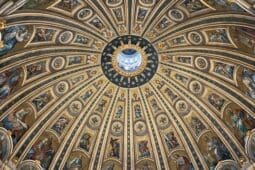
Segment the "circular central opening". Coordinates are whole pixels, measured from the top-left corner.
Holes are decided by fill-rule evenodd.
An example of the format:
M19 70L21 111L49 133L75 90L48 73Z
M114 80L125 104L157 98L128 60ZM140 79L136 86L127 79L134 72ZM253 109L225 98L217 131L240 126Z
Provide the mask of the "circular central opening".
M117 59L118 65L123 71L128 72L133 72L137 70L141 65L142 61L142 58L141 53L134 49L124 49L126 50L122 50L117 56Z
M154 46L147 40L141 37L133 35L123 35L125 36L118 37L110 42L104 49L102 53L101 60L101 67L104 74L111 82L120 87L131 88L138 87L150 81L155 74L157 70L158 66L158 55L156 50Z

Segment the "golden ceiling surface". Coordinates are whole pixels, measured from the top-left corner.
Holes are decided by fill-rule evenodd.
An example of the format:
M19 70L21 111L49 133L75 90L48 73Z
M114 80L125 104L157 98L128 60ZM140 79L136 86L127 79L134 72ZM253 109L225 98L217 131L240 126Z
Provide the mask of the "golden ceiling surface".
M199 169L229 169L234 170L251 168L255 158L255 7L255 0L48 0L2 0L0 4L1 35L0 52L0 169L94 169L112 170L125 169L151 170L158 169L186 170Z

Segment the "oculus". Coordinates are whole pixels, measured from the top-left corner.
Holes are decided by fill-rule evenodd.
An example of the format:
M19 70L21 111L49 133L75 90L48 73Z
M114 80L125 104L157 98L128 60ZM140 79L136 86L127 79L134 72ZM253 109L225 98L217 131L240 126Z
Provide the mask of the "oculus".
M131 88L137 87L142 85L146 83L153 77L157 70L158 66L158 55L156 50L152 44L147 40L141 37L132 35L128 35L126 36L118 37L108 44L104 49L101 59L101 66L104 73L107 78L112 82L120 87Z
M140 67L142 62L142 58L141 53L140 53L134 49L130 49L125 49L118 54L117 58L118 66L124 71L128 72L132 72L136 70Z

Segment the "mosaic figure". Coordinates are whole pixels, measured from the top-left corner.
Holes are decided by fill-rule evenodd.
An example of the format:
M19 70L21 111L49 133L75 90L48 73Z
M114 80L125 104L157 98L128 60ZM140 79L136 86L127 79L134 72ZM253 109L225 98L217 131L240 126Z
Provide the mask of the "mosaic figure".
M135 111L135 116L137 119L142 117L141 113L141 109L139 105L135 105L134 107Z
M226 64L218 62L216 62L214 70L214 72L219 74L227 78L232 79L233 79L234 68L235 67L227 64Z
M10 94L14 92L14 90L18 85L21 80L22 75L22 71L19 69L14 68L14 69L9 70L2 73L0 73L0 101L7 98Z
M246 69L244 69L242 76L243 76L242 79L242 81L247 88L248 89L247 94L253 99L255 99L255 72L250 71Z
M80 97L82 98L85 103L89 97L93 94L93 90L91 89L89 90L82 96Z
M91 135L87 133L84 133L81 138L79 144L79 146L87 152L89 152L91 141L90 142L91 138Z
M118 106L117 111L115 114L115 118L121 118L123 111L123 106Z
M170 151L175 148L179 146L179 144L176 137L175 138L174 132L171 132L167 133L164 137L166 143L169 150Z
M237 37L236 36L236 40L239 45L243 45L245 47L244 50L247 50L252 53L255 54L255 30L253 29L242 27L235 27L234 33Z
M52 41L53 39L53 37L56 31L52 29L37 28L36 31L35 35L32 41L35 42L45 42Z
M52 129L56 132L57 132L58 135L61 135L64 130L68 124L70 122L64 117L60 117L57 122L53 125Z
M220 111L222 108L225 102L225 99L221 98L219 95L212 93L214 94L210 94L208 97L208 100L210 104L216 108L216 109Z
M248 131L253 129L254 127L255 129L255 119L252 117L246 112L242 109L233 109L229 108L226 110L226 114L224 118L225 121L230 128L231 130L244 146L244 139Z
M79 1L77 0L62 0L55 6L57 7L70 12L74 10L79 4Z
M202 3L198 0L184 0L183 5L184 3L185 8L186 7L189 12L195 12L200 10L204 8Z
M51 97L49 93L44 93L40 95L34 99L33 100L32 102L36 108L37 111L39 111L43 109L50 101Z
M209 33L209 41L212 42L225 43L229 43L229 41L227 33L225 29L219 29L215 30Z
M71 158L68 160L66 165L64 169L67 170L82 170L83 168L82 158L80 155L79 157L75 157Z
M150 157L150 152L148 146L148 141L141 141L138 143L139 157Z
M29 65L26 67L27 71L27 79L29 79L33 77L41 74L45 72L46 70L46 62L44 61L40 62L39 62Z
M150 102L153 109L154 113L156 113L161 110L157 103L158 102L154 99L153 98Z
M176 165L177 170L192 170L194 169L192 163L190 161L186 156L182 156L178 154L175 154L173 158L174 158Z
M11 26L13 27L6 28L3 32L3 47L0 48L0 56L2 56L6 54L11 50L14 48L17 43L22 42L24 41L28 33L28 31L26 27L24 26Z
M171 100L171 101L175 100L178 96L175 94L174 93L170 88L166 88L164 91Z
M175 76L176 80L177 80L183 83L184 84L186 84L188 82L188 78L178 74L175 74Z
M205 125L196 117L191 117L191 120L190 125L194 132L195 132L196 136L199 136L201 132L205 129L206 129Z
M109 157L114 157L118 159L120 158L120 144L119 139L115 138L115 139L111 137L110 142L110 144L111 148L109 153Z
M46 169L48 169L49 166L55 153L55 152L52 145L52 141L53 139L49 137L43 137L43 138L37 141L28 152L27 156L26 157L27 159L38 160L41 162L41 166Z
M4 128L12 132L12 134L13 144L16 145L16 144L20 139L24 133L25 133L28 128L28 124L26 123L25 122L25 117L30 113L22 108L21 110L10 113L7 117L2 120L2 124Z
M103 100L100 101L96 110L99 112L103 112L103 109L106 107L107 101L103 99Z
M206 148L207 152L204 156L210 168L214 168L217 164L218 162L222 160L231 159L231 156L229 152L225 146L220 142L218 138L214 137L211 137L205 136L204 141L205 139L206 144Z
M6 134L4 134L1 130L0 137L0 164L1 162L1 161L5 161L9 155L10 154L8 150L8 140L6 136ZM1 169L1 165L0 167Z

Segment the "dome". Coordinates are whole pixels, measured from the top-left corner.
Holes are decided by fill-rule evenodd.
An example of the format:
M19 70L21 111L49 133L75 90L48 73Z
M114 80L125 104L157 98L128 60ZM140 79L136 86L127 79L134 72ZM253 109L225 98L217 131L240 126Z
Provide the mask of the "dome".
M0 169L58 169L71 170L75 169L130 170L154 170L158 169L187 170L199 169L224 170L254 169L255 155L255 4L254 0L114 0L2 0L0 6Z

